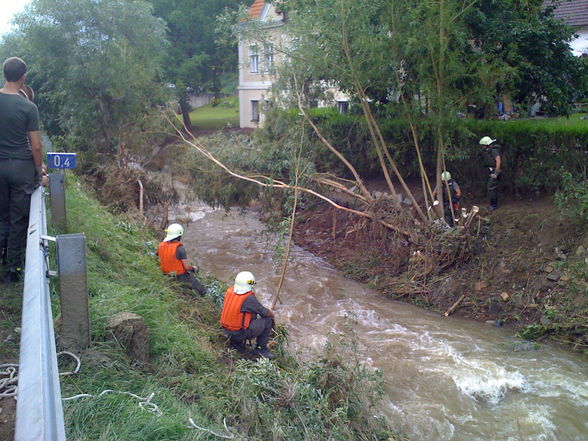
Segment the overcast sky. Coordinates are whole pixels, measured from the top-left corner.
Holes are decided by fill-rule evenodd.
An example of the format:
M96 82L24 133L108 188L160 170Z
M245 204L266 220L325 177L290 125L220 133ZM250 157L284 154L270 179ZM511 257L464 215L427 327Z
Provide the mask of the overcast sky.
M11 20L15 13L22 11L24 7L31 0L12 0L6 1L2 1L2 5L0 8L0 35L7 33L11 28L9 21Z

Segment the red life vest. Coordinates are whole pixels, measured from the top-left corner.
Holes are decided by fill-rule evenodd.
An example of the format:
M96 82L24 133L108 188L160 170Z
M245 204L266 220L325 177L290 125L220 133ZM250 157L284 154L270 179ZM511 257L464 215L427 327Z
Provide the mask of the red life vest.
M166 274L175 273L173 274L180 275L186 273L186 270L181 260L176 257L176 253L178 246L182 245L180 241L174 242L169 242L163 241L159 244L157 253L159 257L159 261L160 267L163 273Z
M245 312L241 312L242 305L246 298L255 294L251 291L244 294L236 294L234 291L234 287L230 287L225 294L223 306L221 314L220 323L222 327L230 331L235 331L248 329L253 315L253 313Z

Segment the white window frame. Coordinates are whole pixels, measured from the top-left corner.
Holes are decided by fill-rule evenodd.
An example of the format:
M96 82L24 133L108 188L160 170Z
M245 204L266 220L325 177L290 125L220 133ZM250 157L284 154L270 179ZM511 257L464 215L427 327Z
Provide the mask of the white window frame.
M274 63L274 47L273 43L266 43L268 44L264 44L264 72L269 72Z
M258 46L256 45L249 45L249 69L250 73L259 73L259 53Z
M349 102L347 101L338 101L336 102L337 106L337 109L340 114L345 114L349 112Z
M260 120L260 101L258 100L251 100L250 103L250 121L253 122L257 122L257 124Z

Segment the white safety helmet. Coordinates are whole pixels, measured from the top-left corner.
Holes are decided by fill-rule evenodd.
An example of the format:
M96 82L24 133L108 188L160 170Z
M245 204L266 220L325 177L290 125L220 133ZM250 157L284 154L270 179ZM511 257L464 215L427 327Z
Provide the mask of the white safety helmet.
M244 271L238 274L235 279L234 290L235 294L244 294L252 290L253 287L256 283L254 275L250 272Z
M168 227L165 231L167 234L165 238L164 237L164 241L170 241L174 239L182 236L184 232L183 227L179 224L175 223L168 226Z
M443 171L441 175L441 180L444 181L448 181L452 179L450 172L446 171Z
M480 139L479 144L482 145L487 146L491 144L497 140L495 139L493 139L488 136L484 136L484 137Z

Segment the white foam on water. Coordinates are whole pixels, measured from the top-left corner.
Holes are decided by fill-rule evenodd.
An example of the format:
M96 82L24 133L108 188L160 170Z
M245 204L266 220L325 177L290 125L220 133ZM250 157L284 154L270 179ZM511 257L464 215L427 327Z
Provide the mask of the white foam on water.
M543 398L554 398L565 397L572 400L577 404L581 406L588 407L588 381L578 381L569 376L565 376L555 372L545 372L535 380L534 384L537 395Z
M557 432L557 427L551 419L552 411L549 406L534 406L531 408L526 409L527 415L518 419L518 429L523 439L532 439L538 441L549 441L558 439Z
M504 368L495 366L490 368L469 366L466 370L458 368L452 378L459 390L464 394L476 400L484 401L493 404L499 403L506 395L510 391L528 392L532 389L524 377L518 372L507 372Z
M445 342L433 339L426 334L420 339L423 343L429 341L428 352L433 353L440 362L430 364L427 370L449 376L461 393L475 400L496 404L500 402L509 391L528 392L532 389L526 378L519 371L509 371L502 366L489 359L480 359L466 356L457 350L451 345Z

